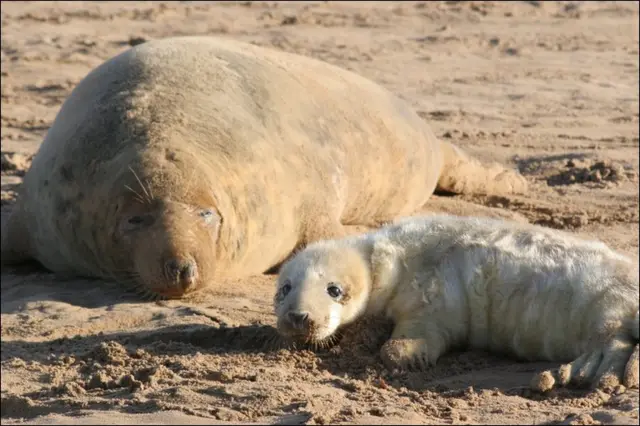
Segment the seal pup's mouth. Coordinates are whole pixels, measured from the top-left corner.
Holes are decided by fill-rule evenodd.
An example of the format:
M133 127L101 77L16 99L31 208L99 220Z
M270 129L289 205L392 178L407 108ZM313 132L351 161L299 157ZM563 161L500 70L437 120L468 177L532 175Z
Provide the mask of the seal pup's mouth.
M343 334L341 330L338 330L329 336L322 338L315 337L317 335L301 332L283 332L280 328L278 330L283 338L293 344L296 349L308 348L311 349L329 349L337 345L342 340Z
M278 332L286 339L291 341L296 345L310 346L316 348L328 348L333 346L339 342L342 336L342 333L339 327L333 327L332 321L326 317L320 324L316 321L306 312L289 311L283 317L278 320L277 325Z

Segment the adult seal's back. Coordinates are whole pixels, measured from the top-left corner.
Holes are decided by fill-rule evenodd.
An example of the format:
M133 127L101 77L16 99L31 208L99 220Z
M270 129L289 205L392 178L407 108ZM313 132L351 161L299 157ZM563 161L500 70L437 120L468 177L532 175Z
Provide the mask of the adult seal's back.
M436 188L453 192L521 192L527 187L523 177L498 165L484 166L449 143L438 141L426 123L405 103L376 84L350 72L313 59L238 42L207 37L179 37L148 42L124 52L91 71L65 101L25 177L18 200L2 233L2 263L15 263L32 257L54 272L115 279L167 297L179 297L211 282L217 277L238 277L261 273L283 261L296 247L323 238L342 237L343 225L379 223L412 212L425 203Z

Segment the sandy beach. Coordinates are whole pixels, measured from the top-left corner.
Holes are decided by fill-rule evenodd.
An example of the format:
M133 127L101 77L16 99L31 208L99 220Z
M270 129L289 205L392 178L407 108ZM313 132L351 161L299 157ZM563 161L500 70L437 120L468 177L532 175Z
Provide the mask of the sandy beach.
M50 2L2 2L1 57L2 222L11 209L24 174L65 98L90 70L133 45L150 40L179 35L206 35L239 40L321 59L370 78L409 102L440 138L451 141L483 161L497 161L519 170L529 182L529 192L515 196L434 196L417 214L444 212L509 218L564 230L603 241L630 256L638 257L639 81L639 2L464 1L402 2ZM129 293L115 283L84 279L63 279L35 266L3 269L1 284L1 424L466 424L638 424L638 390L619 387L608 392L569 388L538 395L527 388L533 374L558 364L518 362L500 355L476 351L447 354L429 371L393 373L383 367L377 351L389 332L389 324L377 318L354 325L337 347L321 350L283 349L277 345L272 304L275 275L219 283L186 300L150 301Z

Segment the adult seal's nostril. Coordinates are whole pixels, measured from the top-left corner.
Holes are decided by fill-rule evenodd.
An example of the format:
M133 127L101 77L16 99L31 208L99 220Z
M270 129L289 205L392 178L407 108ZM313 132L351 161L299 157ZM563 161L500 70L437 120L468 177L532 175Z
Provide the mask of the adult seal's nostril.
M197 272L197 268L195 262L191 261L188 261L183 264L181 268L180 267L179 277L184 280L195 278Z
M289 320L294 328L303 328L307 326L309 322L308 313L304 312L289 312L288 315Z
M192 260L185 260L171 259L165 263L165 272L168 279L173 280L178 280L184 283L189 283L194 280L197 276L197 267L196 263Z

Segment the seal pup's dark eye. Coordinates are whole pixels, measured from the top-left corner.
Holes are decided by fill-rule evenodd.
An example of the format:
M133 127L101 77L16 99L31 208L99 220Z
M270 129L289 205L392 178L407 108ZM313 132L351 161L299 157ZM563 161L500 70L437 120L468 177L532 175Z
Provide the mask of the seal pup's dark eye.
M289 281L287 280L281 288L281 293L284 298L291 290L291 285Z
M342 296L343 292L342 290L336 283L330 282L328 285L327 289L327 293L333 298L338 298Z

